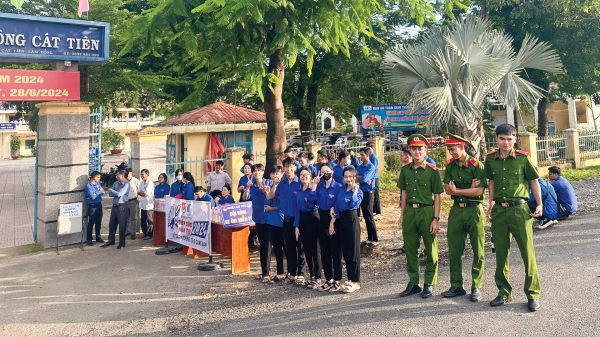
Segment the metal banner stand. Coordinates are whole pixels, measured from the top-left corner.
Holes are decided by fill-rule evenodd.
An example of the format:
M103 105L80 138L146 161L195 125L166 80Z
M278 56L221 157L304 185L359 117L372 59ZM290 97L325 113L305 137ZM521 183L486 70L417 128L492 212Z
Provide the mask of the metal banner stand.
M183 248L179 245L175 247L171 247L170 248L168 238L165 245L165 247L160 248L154 253L157 255L166 255L175 253L181 250Z
M209 261L205 263L202 263L198 265L198 270L203 271L212 271L217 270L223 268L223 263L219 262L215 262L213 261L212 250L212 230L211 228L210 235L210 239L208 240L209 244ZM212 224L211 218L212 216L212 212L209 211L208 225L210 230Z

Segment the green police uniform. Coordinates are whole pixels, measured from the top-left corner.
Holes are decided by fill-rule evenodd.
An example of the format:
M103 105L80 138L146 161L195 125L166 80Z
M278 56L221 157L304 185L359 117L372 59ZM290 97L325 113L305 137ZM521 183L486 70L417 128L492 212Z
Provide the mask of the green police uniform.
M492 223L491 230L495 248L497 265L495 275L495 281L499 291L498 295L507 298L512 297L512 288L509 282L509 269L508 258L510 250L511 234L515 238L524 263L526 275L524 289L528 299L539 300L540 294L540 286L533 241L532 219L527 203L520 203L529 198L529 181L538 179L538 175L527 152L513 149L506 158L501 158L499 150L488 153L485 162L485 175L490 181L494 180L494 191L493 196L495 203L492 209Z
M407 202L404 212L402 231L407 261L407 269L410 285L419 285L419 264L418 250L422 236L427 253L427 258L424 279L424 284L433 285L437 284L438 260L438 244L436 235L430 233L430 227L434 217L434 194L440 194L444 191L438 168L423 161L420 166L415 167L413 162L402 167L397 187L406 190ZM408 139L409 146L424 146L411 144L411 138ZM412 135L421 137L426 144L425 137L418 135Z
M463 288L462 264L467 235L469 235L473 252L472 275L472 289L481 289L483 284L485 254L484 249L485 237L484 228L486 220L482 205L483 199L483 195L475 197L461 196L452 196L454 203L450 211L448 222L447 237L449 249L450 275L451 286ZM471 157L467 153L463 165L459 164L458 160L450 159L446 164L446 169L444 177L444 184L449 184L453 181L457 189L470 189L473 179L481 180L478 187L488 187L482 163ZM469 143L466 139L453 135L447 135L446 145L450 145ZM452 140L457 141L452 144Z

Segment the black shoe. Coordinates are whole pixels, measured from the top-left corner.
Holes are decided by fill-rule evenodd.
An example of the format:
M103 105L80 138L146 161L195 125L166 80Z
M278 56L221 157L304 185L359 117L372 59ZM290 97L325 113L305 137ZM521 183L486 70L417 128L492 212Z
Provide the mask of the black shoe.
M117 248L117 249L121 249L121 248L125 247L125 244L119 244Z
M87 243L88 246L93 246L93 242L90 240L88 240Z
M540 308L541 306L539 300L531 299L529 299L528 302L528 308L530 312L534 312Z
M497 296L495 299L490 302L490 305L493 307L501 306L511 301L512 299L511 297L507 297Z
M482 294L481 289L475 288L473 288L470 297L471 301L476 302L481 300L482 296Z
M466 295L466 291L461 287L457 287L451 286L448 290L442 293L441 294L442 297L447 298L453 298L453 297Z
M136 235L137 234L133 233L131 235L131 240L136 240Z
M400 293L399 297L405 297L421 292L421 289L419 285L414 285L408 284L406 288L403 292Z
M103 248L107 248L105 247L111 246L115 244L114 242L112 243L108 242L106 243L101 246Z
M424 298L428 298L432 296L433 287L431 285L425 284L424 285L423 290L421 293L421 297Z
M125 233L125 237L129 236L133 233L126 232L128 233Z
M96 242L100 243L104 243L105 242L101 237L97 237L96 240Z

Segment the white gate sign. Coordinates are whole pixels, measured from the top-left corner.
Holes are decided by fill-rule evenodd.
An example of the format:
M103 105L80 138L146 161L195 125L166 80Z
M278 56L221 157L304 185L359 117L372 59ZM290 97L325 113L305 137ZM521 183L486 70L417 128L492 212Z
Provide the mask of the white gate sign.
M82 232L83 208L83 202L76 202L74 203L68 203L60 204L59 208L58 229L58 235L78 233Z

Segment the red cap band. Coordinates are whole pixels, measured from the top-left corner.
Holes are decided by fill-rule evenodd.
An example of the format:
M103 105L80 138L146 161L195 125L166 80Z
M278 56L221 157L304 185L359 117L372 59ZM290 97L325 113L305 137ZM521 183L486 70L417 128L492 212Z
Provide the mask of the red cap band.
M463 145L463 147L466 143L465 141L458 139L452 138L448 138L445 142L446 145Z
M427 143L425 141L418 139L414 139L409 142L409 146L427 146Z

